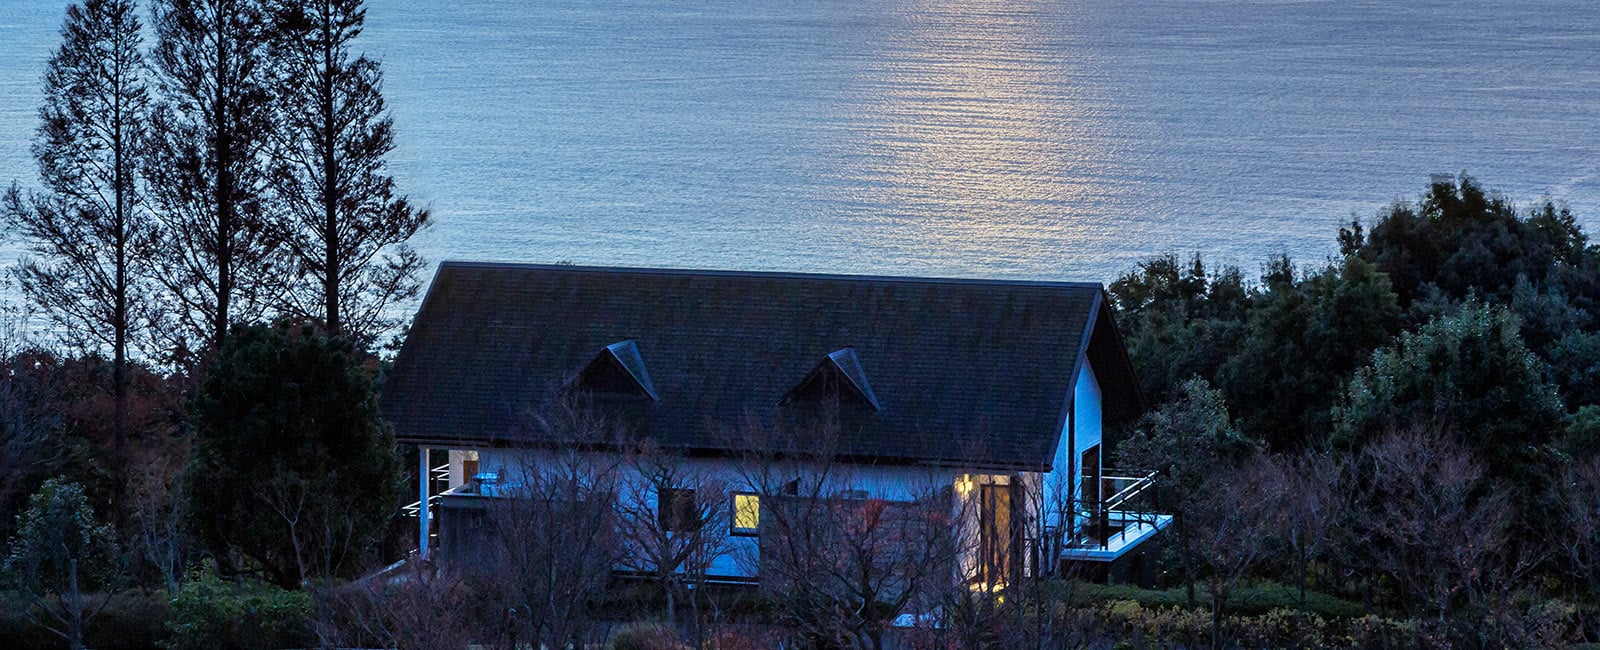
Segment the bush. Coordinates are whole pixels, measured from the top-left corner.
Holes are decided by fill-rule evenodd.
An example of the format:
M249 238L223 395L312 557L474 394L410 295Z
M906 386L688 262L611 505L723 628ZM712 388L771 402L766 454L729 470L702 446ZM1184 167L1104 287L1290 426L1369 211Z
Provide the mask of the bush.
M1238 586L1230 593L1227 611L1241 615L1264 615L1277 610L1296 611L1315 615L1325 619L1348 619L1364 616L1369 612L1362 605L1327 594L1307 590L1304 606L1300 603L1297 590L1273 582L1258 582ZM1188 603L1185 588L1147 589L1125 584L1105 584L1078 583L1057 586L1058 593L1071 594L1070 604L1106 603L1116 601L1135 602L1145 607L1186 607ZM1209 599L1204 586L1196 586L1196 599L1203 606Z
M634 622L620 627L613 632L608 646L609 650L680 650L688 647L678 640L676 632L666 625L653 622Z
M228 583L212 575L187 582L171 603L166 624L169 637L163 646L172 650L227 649L250 650L310 646L312 642L313 619L311 599L307 594L258 583Z
M157 646L164 636L163 623L167 610L167 600L162 595L128 591L116 595L100 614L91 621L86 630L86 645L101 650L141 650ZM67 644L63 640L30 621L26 615L27 601L19 593L0 591L0 646L10 650L38 650L64 648Z
M1245 648L1303 647L1360 649L1405 647L1426 650L1452 647L1437 631L1414 621L1397 621L1370 615L1344 620L1327 620L1315 614L1278 609L1259 615L1226 617L1224 632L1234 645ZM1173 607L1146 607L1134 601L1122 600L1105 603L1098 611L1102 621L1098 627L1102 637L1117 640L1116 648L1143 648L1196 647L1210 635L1210 614L1203 610L1189 610Z

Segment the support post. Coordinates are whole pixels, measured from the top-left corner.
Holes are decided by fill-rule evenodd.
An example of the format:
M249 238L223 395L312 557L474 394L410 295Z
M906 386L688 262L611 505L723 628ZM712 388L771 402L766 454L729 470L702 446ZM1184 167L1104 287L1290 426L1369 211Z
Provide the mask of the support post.
M418 508L419 526L419 559L426 560L429 555L429 541L430 519L429 503L431 478L430 474L429 449L425 447L419 447L419 504Z

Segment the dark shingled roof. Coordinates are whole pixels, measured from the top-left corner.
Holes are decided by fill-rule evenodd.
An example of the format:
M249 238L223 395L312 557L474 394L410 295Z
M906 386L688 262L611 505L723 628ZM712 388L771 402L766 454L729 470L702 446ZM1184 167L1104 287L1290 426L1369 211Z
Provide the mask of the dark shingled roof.
M876 462L921 462L1024 469L1048 469L1066 418L1080 351L1087 351L1103 390L1108 425L1143 409L1135 378L1099 284L497 264L446 262L441 264L385 385L382 406L402 442L446 446L553 444L541 427L532 425L608 345L633 341L658 399L639 397L617 405L635 429L665 446L707 453L731 451L725 431L751 419L772 422L781 401L831 353L851 348L880 408L852 413L839 444L844 455Z

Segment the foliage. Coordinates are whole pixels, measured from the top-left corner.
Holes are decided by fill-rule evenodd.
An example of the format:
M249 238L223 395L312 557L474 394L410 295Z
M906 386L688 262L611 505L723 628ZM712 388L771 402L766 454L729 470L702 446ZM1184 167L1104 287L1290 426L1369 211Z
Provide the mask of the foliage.
M285 590L268 584L251 582L229 583L212 574L188 581L172 600L165 624L168 636L163 646L171 650L225 649L250 650L310 646L313 619L311 599L307 593Z
M1418 205L1397 204L1378 221L1364 241L1350 248L1353 253L1371 262L1392 278L1403 306L1423 296L1427 287L1436 287L1455 300L1476 296L1498 303L1509 302L1519 277L1537 284L1575 285L1582 280L1568 276L1570 271L1591 264L1594 254L1571 212L1547 202L1524 218L1506 198L1485 191L1472 179L1464 175L1458 179L1435 179Z
M1396 344L1375 354L1370 367L1357 370L1335 415L1339 442L1347 446L1358 446L1387 431L1439 427L1454 434L1500 474L1527 471L1540 446L1553 440L1562 425L1562 408L1555 389L1544 380L1545 367L1519 339L1517 320L1503 309L1468 302L1456 315L1438 319L1414 332L1404 333Z
M19 516L15 537L9 542L9 553L3 565L5 575L31 600L30 609L42 612L43 616L30 616L36 622L65 639L74 648L82 648L86 624L104 605L104 600L94 604L86 593L112 586L121 578L116 543L110 528L97 522L80 486L51 478L29 499L28 508Z
M1251 300L1238 269L1225 269L1215 277L1208 276L1200 259L1196 257L1186 269L1174 256L1164 256L1142 262L1137 272L1124 275L1110 285L1109 290L1119 311L1118 320L1145 394L1158 400L1171 396L1179 381L1193 376L1212 377L1234 351L1243 335L1243 319Z
M237 326L193 402L195 445L188 480L191 520L199 537L225 565L237 552L282 587L293 587L308 579L349 575L360 568L361 552L398 505L399 469L391 431L379 415L370 371L346 338L326 336L310 326Z
M1170 499L1180 500L1191 496L1208 477L1217 462L1242 458L1253 450L1253 444L1242 436L1233 425L1222 393L1200 378L1191 378L1179 384L1176 398L1145 415L1119 448L1125 459L1134 466L1157 471L1158 489Z
M1401 312L1388 278L1362 259L1351 257L1318 273L1298 278L1287 258L1268 266L1265 287L1255 294L1238 350L1223 365L1219 372L1231 409L1239 415L1239 427L1247 436L1280 450L1321 446L1331 428L1328 415L1343 377L1367 361L1372 351L1388 342L1402 326Z

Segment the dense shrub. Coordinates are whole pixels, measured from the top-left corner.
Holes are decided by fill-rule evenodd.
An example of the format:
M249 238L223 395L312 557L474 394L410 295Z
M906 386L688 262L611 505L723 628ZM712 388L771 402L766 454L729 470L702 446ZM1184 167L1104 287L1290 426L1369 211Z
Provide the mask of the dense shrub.
M688 647L679 641L676 631L665 625L655 622L635 622L620 627L613 631L607 647L611 650L679 650Z
M1301 647L1358 649L1403 647L1430 650L1452 647L1441 635L1414 621L1397 621L1371 615L1348 619L1325 619L1319 615L1283 609L1275 609L1259 615L1229 617L1226 623L1232 643L1244 648ZM1101 637L1115 640L1115 647L1130 649L1186 647L1198 647L1211 634L1209 612L1171 607L1148 607L1133 601L1112 601L1099 610L1099 629Z
M312 601L306 593L286 590L260 583L228 583L212 575L187 582L172 603L166 623L168 638L164 646L172 650L228 649L251 650L311 646L313 626Z

